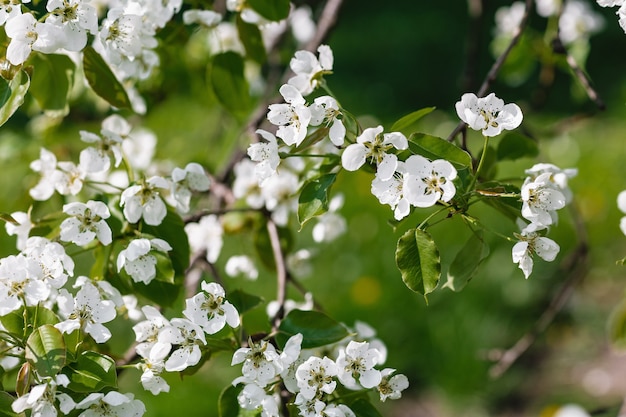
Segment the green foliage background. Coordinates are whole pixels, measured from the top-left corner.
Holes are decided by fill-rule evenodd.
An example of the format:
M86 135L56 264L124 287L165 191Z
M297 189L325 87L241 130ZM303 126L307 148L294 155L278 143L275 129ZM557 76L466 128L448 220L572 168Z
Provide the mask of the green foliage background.
M395 242L409 226L426 216L417 212L396 231L390 224L392 213L370 194L370 174L342 172L332 190L347 196L342 212L348 220L348 233L329 245L318 248L312 275L301 280L331 316L350 325L360 319L372 325L390 350L387 365L407 375L412 384L401 402L383 405L383 415L453 415L472 416L537 415L548 406L573 401L593 410L619 407L625 389L617 374L612 385L604 391L590 389L583 377L594 369L611 377L620 361L608 343L607 323L610 312L623 299L625 269L614 262L626 255L626 237L621 234L615 198L626 187L625 94L624 61L616 53L626 48L626 38L611 10L595 9L606 16L606 30L593 38L586 68L608 108L599 113L566 71L556 70L554 84L545 90L538 82L538 69L533 70L527 82L513 87L498 81L492 89L508 102L515 101L525 110L524 130L539 141L540 160L579 169L579 176L571 181L576 205L582 214L590 240L589 271L553 324L503 377L493 381L489 376L490 351L509 348L533 326L567 277L555 273L558 265L539 262L528 281L510 260L510 244L487 234L493 252L475 277L460 294L444 289L429 296L428 302L406 288L394 263ZM334 74L326 79L344 107L370 125L381 123L388 127L400 116L430 105L438 109L419 123L418 130L446 137L457 123L453 105L463 92L476 89L493 60L488 48L495 8L506 2L485 1L484 19L473 29L467 17L466 1L381 3L372 1L348 0L328 41L335 53ZM158 157L182 165L191 160L202 163L219 173L234 150L247 147L239 122L220 109L205 81L205 63L192 40L186 50L173 46L191 34L167 30L162 33L161 72L143 86L148 100L148 113L141 123L158 134ZM38 180L27 164L37 157L41 145L56 152L60 159L76 158L80 146L79 129L97 131L100 121L96 108L75 106L61 125L40 129L38 115L20 111L0 131L0 212L24 210L31 202L25 191ZM130 390L147 403L149 417L184 415L191 417L216 415L217 396L240 371L229 366L230 357L218 356L195 375L169 379L173 392L155 397L140 388L136 370L123 373L121 391ZM455 222L432 229L444 259L451 259L469 236L467 229ZM263 270L258 282L226 281L227 291L239 288L273 299L275 284L271 271ZM571 218L565 214L552 235L562 248L561 261L575 244ZM228 239L217 266L222 266L230 254L253 251L249 234L236 234ZM466 43L474 29L481 39L474 77L465 77ZM500 168L500 177L519 176L535 162L529 159L506 163ZM294 236L296 247L311 247L311 223ZM513 232L515 225L494 214L491 228ZM14 253L14 239L1 234L0 251L3 256ZM265 325L264 311L256 311L246 324L252 328ZM478 150L482 144L479 135L470 135L470 148ZM118 333L132 339L128 329L119 328ZM532 24L541 29L542 21L534 17Z

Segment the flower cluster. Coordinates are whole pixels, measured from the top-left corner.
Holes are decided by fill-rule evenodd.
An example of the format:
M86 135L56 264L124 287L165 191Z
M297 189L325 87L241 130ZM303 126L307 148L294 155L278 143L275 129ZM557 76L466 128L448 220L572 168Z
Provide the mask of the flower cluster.
M282 351L267 341L254 342L250 341L248 347L239 348L233 355L232 365L242 364L242 375L233 381L233 385L244 384L237 398L242 409L259 411L263 417L280 416L280 398L276 389L282 384L290 394L294 405L299 410L299 415L307 417L320 416L340 416L347 417L355 415L343 401L340 393L344 388L351 392L369 390L378 392L381 401L400 398L402 391L408 387L408 379L403 374L394 374L396 370L389 368L380 370L375 367L385 362L384 345L379 349L372 347L373 343L380 343L376 338L373 342L355 340L351 338L334 345L332 357L322 354L320 349L301 349L303 334L296 334L287 340Z
M516 128L521 124L523 117L521 110L516 104L510 103L505 105L503 100L491 93L485 97L478 97L472 93L465 93L455 106L458 117L471 128L475 130L480 130L484 136L489 137L497 136L504 130L512 130Z

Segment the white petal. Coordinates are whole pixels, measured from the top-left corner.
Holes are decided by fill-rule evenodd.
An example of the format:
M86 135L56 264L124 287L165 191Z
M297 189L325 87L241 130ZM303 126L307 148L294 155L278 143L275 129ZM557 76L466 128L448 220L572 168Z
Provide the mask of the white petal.
M343 168L349 171L355 171L359 169L366 161L367 149L364 145L358 143L349 145L344 151L341 156Z

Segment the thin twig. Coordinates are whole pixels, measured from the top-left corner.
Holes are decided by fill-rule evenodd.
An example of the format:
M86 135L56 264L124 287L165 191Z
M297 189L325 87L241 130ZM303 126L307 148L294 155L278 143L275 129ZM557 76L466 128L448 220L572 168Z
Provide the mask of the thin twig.
M568 278L562 285L553 297L546 309L531 329L525 334L510 348L499 354L497 361L491 368L489 372L491 377L495 379L503 375L536 340L548 327L570 298L576 286L586 275L588 268L588 243L587 234L579 211L572 205L570 209L579 243L575 249L561 264L557 274L561 276L568 276Z
M533 0L526 0L524 14L520 22L514 33L512 38L507 47L496 60L487 74L482 84L477 93L477 97L483 97L487 92L495 80L509 54L517 44L527 25L529 16L532 9ZM447 138L448 142L452 142L459 133L466 128L465 122L461 121Z
M286 298L287 272L284 255L280 243L280 238L277 227L273 220L270 217L267 221L267 229L271 245L276 268L277 284L277 300L279 307L275 315L272 319L273 326L276 328L284 316L284 306Z

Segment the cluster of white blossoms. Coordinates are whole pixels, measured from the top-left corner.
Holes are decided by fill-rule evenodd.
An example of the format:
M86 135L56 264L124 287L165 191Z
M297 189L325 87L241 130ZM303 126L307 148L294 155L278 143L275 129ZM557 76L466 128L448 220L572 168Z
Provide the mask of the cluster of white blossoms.
M282 385L293 397L293 403L303 417L331 416L342 417L354 417L354 413L347 405L342 403L341 395L337 396L339 384L349 391L373 390L377 392L381 401L400 398L402 391L408 387L408 380L405 375L395 374L395 370L391 368L377 369L375 366L384 364L386 357L385 348L377 338L369 341L359 341L349 338L330 347L326 346L315 349L301 349L303 337L300 333L288 338L282 351L267 341L263 340L257 342L249 341L248 346L239 349L233 354L232 365L242 364L242 375L233 381L233 385L244 385L238 396L239 405L243 409L260 412L263 417L277 417L281 415L280 396L278 390ZM356 337L363 337L356 328ZM321 352L333 352L330 357ZM374 334L369 332L370 338ZM380 350L373 345L380 346Z
M512 130L520 126L523 119L523 115L518 105L513 103L505 104L503 100L497 97L492 93L484 97L478 97L472 93L465 93L455 105L455 107L458 117L472 129L481 131L484 136L489 137L493 137L501 134L503 130Z
M623 0L596 0L599 5L603 7L618 7L616 13L618 16L618 21L621 28L626 32L626 2Z
M215 335L227 325L234 329L240 325L240 317L235 307L225 299L225 292L222 286L216 283L209 283L204 280L201 284L201 291L193 297L186 300L183 316L167 319L154 307L148 305L141 308L146 318L134 325L133 329L135 333L137 345L135 349L142 361L139 365L143 372L141 378L142 386L154 395L169 391L169 386L161 375L164 371L171 372L179 372L199 363L203 354L203 347L207 345L206 335Z
M546 261L553 261L560 250L559 244L548 238L540 235L538 232L546 230L558 220L557 210L564 208L571 201L572 195L568 185L568 180L577 174L577 169L567 169L563 170L552 164L540 163L525 171L528 176L524 182L521 189L522 206L521 216L530 223L521 222L521 232L515 236L520 240L512 249L513 262L518 264L527 279L533 270L533 258L535 254Z

